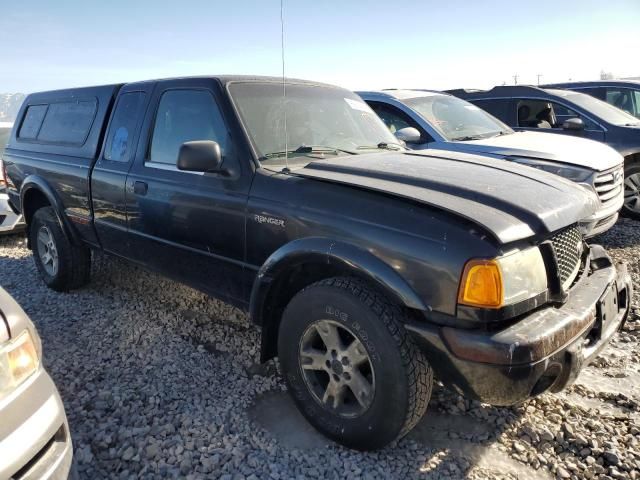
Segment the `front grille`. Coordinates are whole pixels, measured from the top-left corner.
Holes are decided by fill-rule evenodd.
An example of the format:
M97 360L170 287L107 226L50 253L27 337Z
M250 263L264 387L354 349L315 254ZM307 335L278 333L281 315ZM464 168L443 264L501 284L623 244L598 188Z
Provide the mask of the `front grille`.
M565 290L570 287L576 277L580 267L581 259L583 248L583 239L578 226L572 226L554 235L551 239L555 252L557 258L560 281Z
M620 194L623 188L624 174L623 170L620 166L614 169L597 175L594 182L594 187L600 199L601 203L605 206L616 201L617 198Z

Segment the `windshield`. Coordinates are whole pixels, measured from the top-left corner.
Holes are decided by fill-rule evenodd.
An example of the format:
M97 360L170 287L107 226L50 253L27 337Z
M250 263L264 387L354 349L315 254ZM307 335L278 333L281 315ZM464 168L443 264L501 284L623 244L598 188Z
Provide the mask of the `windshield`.
M229 91L256 150L263 166L284 167L284 151L288 150L289 166L301 167L328 154L332 156L346 155L398 145L398 141L366 103L352 92L334 87L297 84L286 84L286 99L283 99L283 85L276 83L247 82L230 84ZM288 142L285 143L285 110Z
M589 95L577 92L558 90L551 90L555 95L562 97L598 117L608 123L613 125L622 126L630 124L637 125L640 123L637 118L603 101Z
M435 94L426 96L416 97L403 100L405 104L418 112L434 128L449 141L457 141L479 139L513 132L508 126L478 107L464 100L448 95Z

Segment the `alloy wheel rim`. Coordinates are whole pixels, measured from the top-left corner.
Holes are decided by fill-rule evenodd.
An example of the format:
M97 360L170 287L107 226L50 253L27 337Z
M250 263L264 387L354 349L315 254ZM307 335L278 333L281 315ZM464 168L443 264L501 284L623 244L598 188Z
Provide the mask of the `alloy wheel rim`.
M52 276L56 276L58 269L58 253L52 234L46 226L42 226L38 231L37 237L38 249L38 253L43 267L48 274Z
M306 384L314 399L325 409L342 417L350 418L360 416L370 408L375 395L375 376L370 357L365 347L352 331L343 325L331 320L319 320L310 325L303 334L299 346L299 364Z
M624 204L626 208L636 213L640 213L640 173L635 173L628 176L624 181Z

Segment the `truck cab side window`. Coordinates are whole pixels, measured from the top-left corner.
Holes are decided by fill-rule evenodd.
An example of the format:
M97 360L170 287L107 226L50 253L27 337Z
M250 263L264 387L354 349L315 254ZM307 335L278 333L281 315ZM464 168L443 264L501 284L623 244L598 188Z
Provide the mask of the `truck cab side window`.
M218 142L224 158L227 145L228 132L221 114L211 93L203 90L170 90L163 94L160 101L154 125L148 162L176 166L180 146L187 141L208 140Z
M132 144L134 133L137 125L142 115L142 107L144 106L145 92L132 92L121 95L118 101L108 133L104 156L105 160L115 161L128 162L134 147Z

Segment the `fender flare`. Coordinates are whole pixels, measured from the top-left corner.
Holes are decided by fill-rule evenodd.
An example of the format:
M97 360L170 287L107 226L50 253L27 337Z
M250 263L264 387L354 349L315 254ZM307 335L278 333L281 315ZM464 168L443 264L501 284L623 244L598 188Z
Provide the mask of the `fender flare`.
M623 157L624 157L624 161L625 167L629 165L631 163L637 163L640 159L640 150L638 150L638 147L634 147L629 149L625 151L620 152Z
M274 252L265 262L259 270L253 285L250 300L250 317L257 325L262 325L263 320L262 316L272 282L282 273L298 265L309 263L324 263L328 265L345 268L370 281L392 295L400 304L409 308L425 311L429 309L410 286L393 268L370 252L352 244L323 237L305 237L286 244Z
M21 210L27 224L27 228L30 228L31 219L27 219L25 213L25 199L29 193L35 190L44 195L53 209L62 227L63 232L66 238L72 243L77 245L81 243L78 233L68 218L64 213L64 207L61 200L55 191L45 179L37 175L32 174L26 177L22 183L20 190L20 202Z

